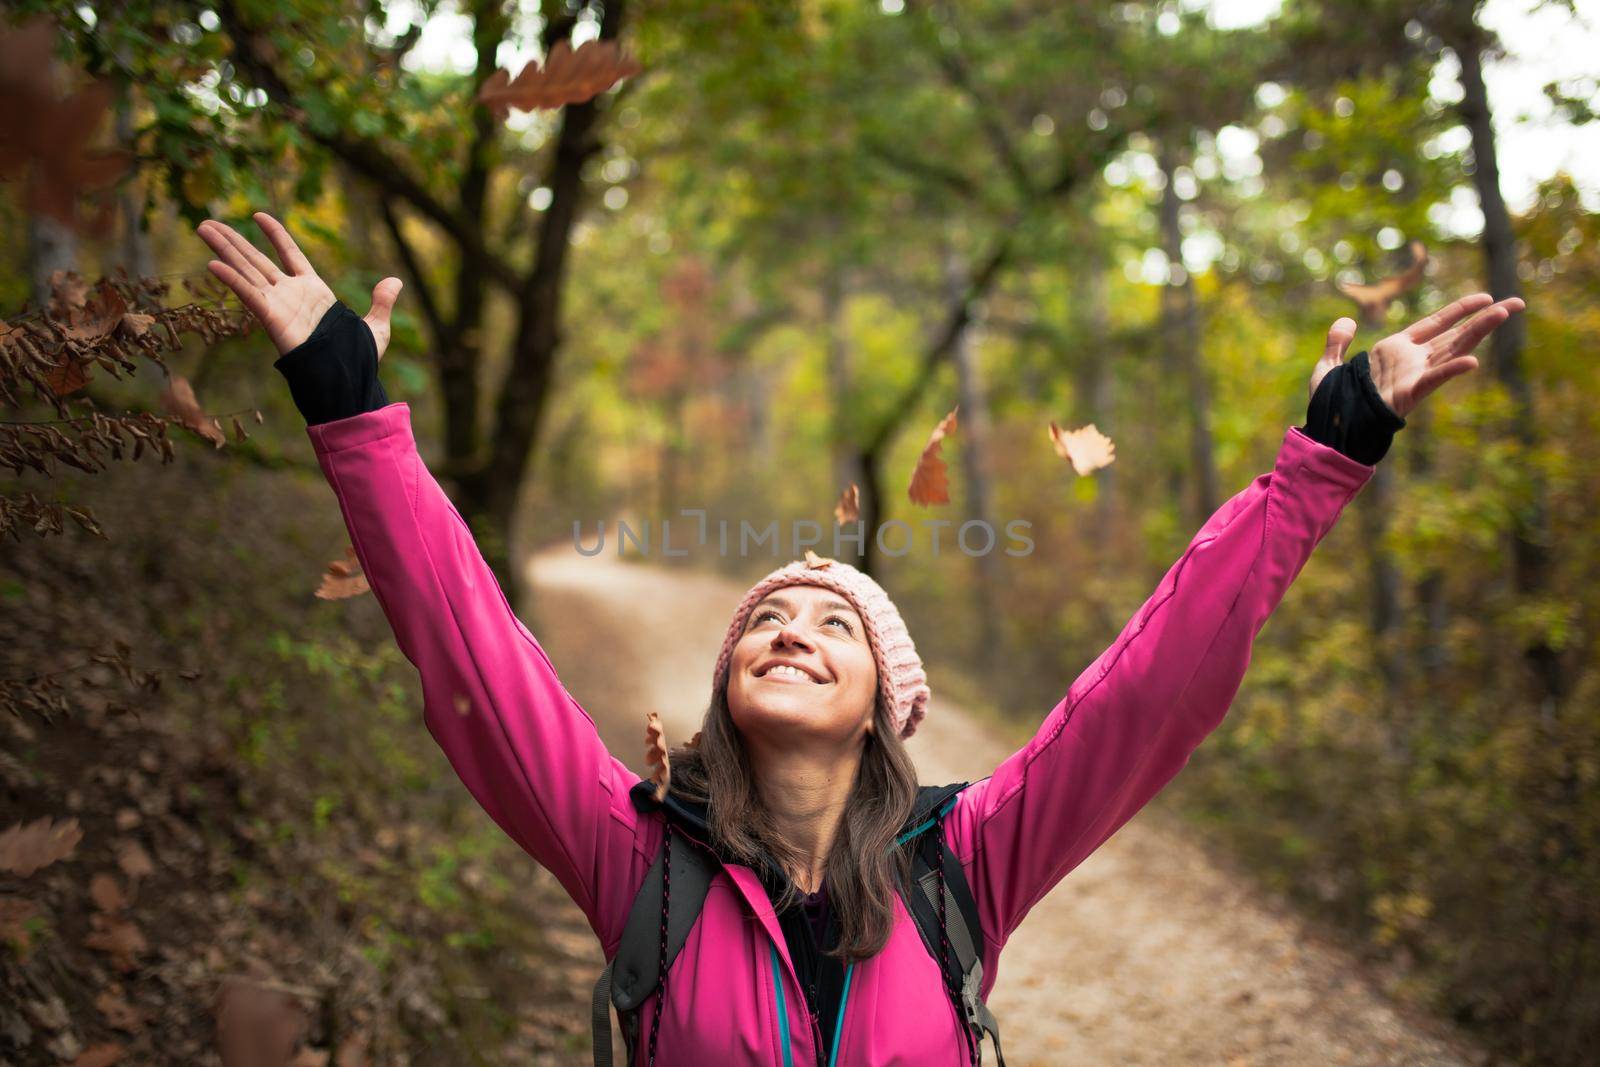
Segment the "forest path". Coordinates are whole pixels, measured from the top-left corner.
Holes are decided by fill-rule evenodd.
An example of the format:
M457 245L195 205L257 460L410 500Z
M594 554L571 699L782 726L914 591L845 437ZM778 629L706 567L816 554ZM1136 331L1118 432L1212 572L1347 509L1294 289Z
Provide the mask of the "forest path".
M1441 1023L1403 1010L1375 988L1352 957L1312 933L1287 906L1212 861L1193 843L1146 812L1133 819L1039 903L1007 944L990 1004L1000 1022L1008 1064L1017 1067L1055 1065L1464 1064L1484 1061ZM642 773L645 714L660 711L670 743L677 744L697 730L710 692L710 672L743 587L706 573L673 570L605 554L587 559L565 544L534 554L527 566L537 601L531 625L572 693L594 717L610 750ZM935 692L927 719L908 744L924 782L979 781L1010 753L1009 745ZM1077 672L1063 671L1063 691ZM595 973L604 964L595 945Z

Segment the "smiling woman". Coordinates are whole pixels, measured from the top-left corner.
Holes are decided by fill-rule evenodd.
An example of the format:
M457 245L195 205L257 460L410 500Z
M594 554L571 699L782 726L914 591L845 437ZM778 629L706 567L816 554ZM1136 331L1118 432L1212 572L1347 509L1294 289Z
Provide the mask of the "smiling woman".
M1111 646L1081 673L1027 743L978 783L920 788L904 743L927 714L930 688L907 627L885 590L854 566L808 553L759 580L737 605L712 673L711 696L699 742L675 748L666 798L605 749L590 717L565 688L537 640L514 614L464 522L418 454L407 403L391 403L375 383L399 281L382 280L364 319L339 304L277 220L256 215L283 263L282 269L230 228L208 220L198 231L219 256L209 266L264 323L373 592L422 681L424 720L463 782L490 816L561 883L587 917L609 962L625 944L660 946L659 965L625 1019L632 1059L652 1064L971 1064L985 1030L997 1037L985 1006L1003 947L1032 907L1164 787L1223 718L1245 674L1255 637L1319 542L1370 478L1408 412L1442 383L1477 367L1470 351L1523 303L1471 294L1345 361L1356 324L1338 319L1311 374L1307 425L1286 428L1274 464L1213 514ZM696 889L696 912L672 907L677 894ZM648 1042L635 1028L649 1014Z

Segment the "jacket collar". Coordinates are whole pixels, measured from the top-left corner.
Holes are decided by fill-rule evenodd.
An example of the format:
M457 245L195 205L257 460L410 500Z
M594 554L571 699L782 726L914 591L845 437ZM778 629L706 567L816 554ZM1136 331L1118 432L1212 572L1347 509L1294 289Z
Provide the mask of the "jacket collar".
M691 801L670 793L660 802L654 798L654 783L642 779L630 788L630 798L636 809L642 812L661 810L679 829L705 847L724 862L728 862L715 846L709 822L709 805ZM940 786L923 786L919 788L912 810L902 825L901 835L913 832L933 818L935 811L971 783L963 782ZM763 875L783 877L774 864L767 860Z

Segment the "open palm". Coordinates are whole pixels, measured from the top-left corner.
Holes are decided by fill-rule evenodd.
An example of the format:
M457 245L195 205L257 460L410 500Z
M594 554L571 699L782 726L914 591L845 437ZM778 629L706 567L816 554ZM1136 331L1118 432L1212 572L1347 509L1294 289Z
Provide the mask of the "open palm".
M1471 353L1482 340L1526 305L1519 296L1495 302L1490 293L1480 292L1462 298L1373 345L1368 357L1372 380L1382 398L1397 415L1404 417L1441 384L1478 367L1478 360ZM1338 319L1329 330L1325 351L1314 370L1309 384L1312 395L1326 374L1341 363L1356 333L1356 323L1348 317ZM1467 321L1461 320L1480 311L1484 312Z
M219 257L206 264L213 274L233 290L247 309L259 320L281 355L305 341L337 298L327 284L319 277L284 226L265 212L254 212L253 217L278 254L282 269L241 235L225 224L209 218L195 230ZM374 287L372 308L364 318L373 334L380 360L390 339L390 315L403 283L396 277L387 277Z

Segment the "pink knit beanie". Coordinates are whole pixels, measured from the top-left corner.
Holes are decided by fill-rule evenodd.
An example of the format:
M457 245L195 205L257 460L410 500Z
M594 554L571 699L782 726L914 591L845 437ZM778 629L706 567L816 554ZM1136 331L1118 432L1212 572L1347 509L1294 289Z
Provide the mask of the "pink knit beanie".
M922 663L900 614L884 590L870 576L842 561L820 557L808 549L805 558L783 565L752 586L740 602L728 630L714 670L713 692L726 692L731 655L752 609L766 596L780 587L795 585L818 585L832 590L849 600L863 621L877 668L879 695L901 737L910 738L925 715L930 693Z

